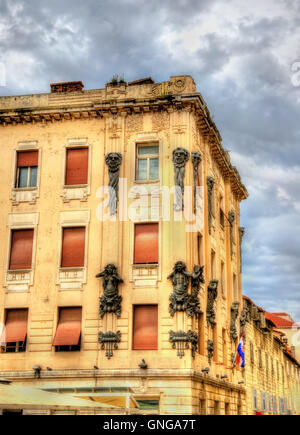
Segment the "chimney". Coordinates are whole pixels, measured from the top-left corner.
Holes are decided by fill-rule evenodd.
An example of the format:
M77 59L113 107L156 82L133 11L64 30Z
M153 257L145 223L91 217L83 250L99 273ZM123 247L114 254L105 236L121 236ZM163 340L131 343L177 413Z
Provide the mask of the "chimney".
M74 81L70 82L56 83L51 84L50 83L51 93L65 93L82 91L84 87L82 81Z

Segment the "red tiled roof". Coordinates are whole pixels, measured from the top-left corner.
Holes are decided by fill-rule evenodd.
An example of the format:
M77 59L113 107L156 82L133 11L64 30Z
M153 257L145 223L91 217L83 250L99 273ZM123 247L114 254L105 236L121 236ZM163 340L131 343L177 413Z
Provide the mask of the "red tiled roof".
M278 315L279 313L270 313L266 311L265 310L265 315L267 320L269 320L273 322L277 328L286 327L291 327L296 324L294 322L281 317L280 315L287 315L286 313L281 313Z

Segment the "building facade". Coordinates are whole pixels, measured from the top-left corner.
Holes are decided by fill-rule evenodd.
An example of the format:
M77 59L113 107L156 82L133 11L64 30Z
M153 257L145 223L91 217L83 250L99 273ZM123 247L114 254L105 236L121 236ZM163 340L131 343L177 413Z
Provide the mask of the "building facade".
M125 389L144 411L165 414L246 414L249 410L245 371L233 367L241 329L240 322L243 306L241 275L241 243L244 231L240 226L240 202L247 198L247 191L221 142L221 137L191 76L175 76L166 82L156 83L150 78L127 83L113 79L104 89L84 91L81 82L52 84L50 94L43 94L0 98L0 141L6 163L1 169L2 179L0 225L1 230L0 279L3 285L0 295L0 320L6 327L1 338L0 376L24 386L32 386L98 400L118 394Z

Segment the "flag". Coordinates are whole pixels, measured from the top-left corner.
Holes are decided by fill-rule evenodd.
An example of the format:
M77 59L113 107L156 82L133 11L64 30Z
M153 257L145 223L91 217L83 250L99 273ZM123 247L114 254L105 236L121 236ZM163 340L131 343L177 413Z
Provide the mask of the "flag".
M241 336L240 341L238 345L237 352L236 364L238 365L242 368L244 368L245 364L245 360L244 345L244 331L243 331Z

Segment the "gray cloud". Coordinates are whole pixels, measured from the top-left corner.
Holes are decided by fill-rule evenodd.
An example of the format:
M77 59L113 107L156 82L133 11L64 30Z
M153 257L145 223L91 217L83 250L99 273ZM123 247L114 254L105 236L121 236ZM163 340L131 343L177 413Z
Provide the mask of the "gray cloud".
M0 95L8 95L48 91L50 82L81 79L88 88L102 87L115 74L124 74L127 80L152 75L155 80L167 80L170 75L190 74L195 78L199 90L205 98L223 137L224 147L230 150L233 162L237 165L251 196L242 206L242 221L247 228L244 253L244 292L268 310L289 311L300 321L299 283L300 279L299 257L300 253L299 221L300 203L300 126L300 88L294 88L291 83L291 63L300 59L299 29L300 21L300 8L298 0L280 0L252 1L230 0L226 2L191 0L123 0L107 1L85 0L44 1L32 0L0 0L0 61L7 66L7 87L0 88Z

